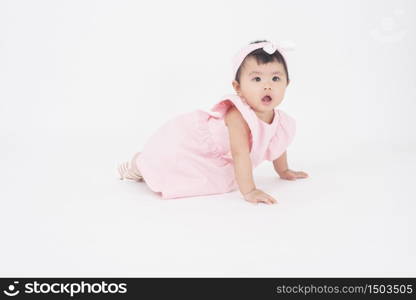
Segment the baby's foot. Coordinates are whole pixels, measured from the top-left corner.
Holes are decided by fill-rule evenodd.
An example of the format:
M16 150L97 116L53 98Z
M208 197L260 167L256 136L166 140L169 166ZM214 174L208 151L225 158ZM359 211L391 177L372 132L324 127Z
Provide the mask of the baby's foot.
M130 166L133 172L136 173L140 174L140 171L138 170L136 162L137 158L140 154L140 152L136 153L133 157L130 162Z
M127 179L137 181L144 181L143 177L137 168L135 161L140 152L135 154L130 162L125 162L119 165L118 170L118 171L120 175L120 180Z

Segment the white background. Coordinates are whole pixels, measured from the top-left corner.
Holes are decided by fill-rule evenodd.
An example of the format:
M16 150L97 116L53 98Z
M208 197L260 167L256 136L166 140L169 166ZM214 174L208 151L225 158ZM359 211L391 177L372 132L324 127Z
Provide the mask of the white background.
M281 277L322 276L416 276L416 236L414 175L416 164L415 104L416 96L416 5L415 1L139 1L0 1L0 276L277 276ZM288 150L289 168L309 172L310 178L293 182L279 179L267 161L254 171L256 186L278 198L276 206L253 205L242 200L237 192L217 196L164 200L141 183L117 180L116 166L137 152L156 129L169 119L183 112L212 107L223 95L231 93L231 58L240 47L257 39L290 40L296 44L296 50L289 54L288 64L291 82L281 108L297 120L297 136Z

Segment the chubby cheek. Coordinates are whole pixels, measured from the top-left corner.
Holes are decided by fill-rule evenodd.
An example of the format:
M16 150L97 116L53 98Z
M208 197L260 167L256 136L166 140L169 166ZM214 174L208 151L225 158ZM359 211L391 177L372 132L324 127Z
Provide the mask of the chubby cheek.
M247 84L244 89L242 89L243 94L246 98L251 100L254 101L257 99L258 100L261 96L263 91L262 90L262 89L255 85L253 85Z
M285 94L285 90L281 91L280 91L277 96L277 98L279 102L280 103L283 99Z
M281 88L277 90L275 94L276 100L279 104L282 101L285 95L285 90L287 89L283 88Z

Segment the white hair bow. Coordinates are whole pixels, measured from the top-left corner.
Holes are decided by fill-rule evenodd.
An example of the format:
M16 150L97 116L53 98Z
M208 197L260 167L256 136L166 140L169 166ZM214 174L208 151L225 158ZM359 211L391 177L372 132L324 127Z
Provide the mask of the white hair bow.
M293 50L295 49L295 45L293 42L289 41L282 41L278 43L270 42L266 44L262 49L269 54L273 54L275 51L279 49L279 50L288 51Z

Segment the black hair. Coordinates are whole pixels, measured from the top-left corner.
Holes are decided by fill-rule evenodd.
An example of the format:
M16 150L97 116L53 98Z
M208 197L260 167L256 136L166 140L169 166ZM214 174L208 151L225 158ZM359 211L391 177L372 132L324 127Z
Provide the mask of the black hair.
M249 57L253 57L257 60L257 64L265 64L271 62L276 61L282 64L286 73L287 83L289 83L289 76L286 62L282 54L277 50L272 54L269 54L266 52L261 48L255 50L251 52L246 56L236 72L235 79L239 84L240 82L241 70L245 62ZM252 44L264 42L269 42L266 40L260 40L249 43Z

